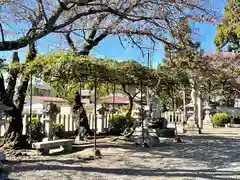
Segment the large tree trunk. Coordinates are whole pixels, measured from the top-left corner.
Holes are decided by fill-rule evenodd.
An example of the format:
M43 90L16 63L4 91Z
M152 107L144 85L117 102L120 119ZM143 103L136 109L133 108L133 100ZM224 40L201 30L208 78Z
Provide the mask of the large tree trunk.
M14 91L15 89L18 73L18 68L16 67L19 63L19 60L17 52L14 52L13 55L12 63L12 67L10 68L8 80L7 81L8 85L6 90L2 90L4 94L3 101L3 103L14 108L10 112L9 110L8 115L12 117L11 118L9 122L9 126L4 136L4 144L9 145L14 148L17 146L19 146L19 144L22 139L21 137L22 133L22 125L21 114L16 107L13 102Z
M86 112L81 101L81 98L78 92L76 92L76 94L73 109L73 116L76 123L77 130L76 131L76 135L80 137L79 138L83 140L84 139L86 135L88 135L92 136L93 134L93 133L90 129Z
M9 79L7 91L6 90L8 99L5 99L4 103L9 106L10 106L14 107L12 111L8 112L8 114L11 118L10 123L9 121L9 126L4 136L4 142L5 146L10 147L15 149L18 148L24 148L28 147L28 142L27 144L26 139L22 134L23 127L22 118L22 113L26 95L27 90L29 81L29 77L26 77L22 76L20 80L20 84L17 90L16 97L14 101L13 99L14 91L16 83L17 77L18 76L12 76L16 74L12 73L11 72L15 72L11 70L10 71L10 78ZM26 62L29 62L33 60L36 56L36 51L35 46L36 45L33 44L29 45L29 53L27 57Z
M126 118L129 119L131 118L131 116L133 108L133 102L134 98L131 96L127 97L129 98L129 108L127 113L126 114Z
M4 78L2 73L0 73L0 101L3 102L5 98L6 93L5 90Z
M4 146L10 148L18 149L20 148L24 148L28 147L27 144L26 139L23 137L22 132L23 126L21 112L16 106L13 106L13 110L9 112L8 116L9 115L11 116L11 120L9 122L9 126L6 132L5 131L4 140Z
M129 100L129 108L127 113L126 114L126 118L130 119L131 117L132 112L133 108L133 103L134 99L139 92L134 93L133 95L129 92L127 90L126 85L122 84L122 88L124 93L128 96Z
M76 95L73 108L73 114L74 120L76 123L76 127L77 129L75 133L76 136L79 136L80 139L84 139L87 135L93 136L93 132L90 130L88 118L80 97L79 93L76 93ZM101 34L101 35L94 39L94 36L95 38L97 32L96 30L92 30L87 39L85 41L88 43L85 43L83 49L80 51L78 51L72 40L70 36L70 33L65 34L66 39L70 47L75 54L79 56L84 55L89 55L91 49L96 46L99 42L107 36L107 34L105 33Z
M8 106L13 107L13 110L9 111L8 113L12 118L10 121L8 130L6 131L4 141L4 145L6 142L6 145L10 145L10 146L15 148L20 145L23 139L21 136L22 132L22 127L21 112L19 115L19 112L11 99L8 98L11 96L7 95L4 84L4 79L2 75L0 77L0 87L1 100L4 104ZM15 75L13 74L15 73L11 74L10 73L9 84L16 86L15 85L14 81L17 81L10 75ZM12 94L13 93L9 91L10 94ZM13 91L14 89L15 88L11 88ZM10 88L9 86L8 89L9 90L10 90ZM14 72L13 70L12 72Z

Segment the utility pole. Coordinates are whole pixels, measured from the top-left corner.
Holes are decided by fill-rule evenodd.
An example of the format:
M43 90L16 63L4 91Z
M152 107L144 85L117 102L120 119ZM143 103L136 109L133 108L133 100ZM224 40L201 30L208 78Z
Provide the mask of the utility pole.
M151 88L147 87L147 94L146 92L147 96L147 104L149 111L149 116L150 118L152 113L152 109L151 94L150 89ZM152 58L150 54L150 50L148 49L147 64L148 67L151 68L152 68Z

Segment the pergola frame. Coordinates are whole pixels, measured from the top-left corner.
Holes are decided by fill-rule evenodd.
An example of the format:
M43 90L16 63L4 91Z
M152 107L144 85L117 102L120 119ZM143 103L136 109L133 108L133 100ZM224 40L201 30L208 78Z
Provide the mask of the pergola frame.
M118 62L110 59L106 59L94 58L86 56L74 56L70 54L64 53L66 54L56 55L41 56L35 59L33 62L25 64L23 67L23 73L27 74L29 73L37 76L46 81L50 83L55 81L63 81L67 83L70 81L77 83L81 82L83 78L87 81L84 82L94 82L95 100L94 114L95 114L94 148L96 153L96 123L97 119L96 115L97 111L96 106L96 94L97 84L102 83L110 83L114 85L135 85L141 88L141 102L142 100L143 86L154 87L157 83L157 76L155 70L142 65L135 61L130 61ZM142 108L142 102L141 104L141 109ZM142 119L143 122L143 116Z

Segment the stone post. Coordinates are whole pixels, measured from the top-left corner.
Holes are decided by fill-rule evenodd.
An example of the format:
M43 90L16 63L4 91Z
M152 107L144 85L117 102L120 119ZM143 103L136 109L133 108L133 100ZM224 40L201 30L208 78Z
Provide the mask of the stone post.
M197 107L198 121L199 126L200 130L200 132L203 128L203 123L202 112L203 108L202 110L202 103L201 94L202 93L198 92L197 99Z
M140 108L136 108L133 112L134 113L133 117L135 120L137 124L137 126L135 130L134 135L141 135L141 128L139 127L140 123L140 118L141 120L140 113Z
M183 94L183 119L184 117L183 121L186 122L187 121L187 117L186 104L186 94L185 89L184 87Z
M53 123L57 122L56 121L57 115L60 111L58 107L54 104L53 103L49 103L47 107L44 111L44 114L46 114L47 119L44 119L44 122L46 130L46 136L48 136L44 138L43 141L47 141L52 140L54 135L53 132Z
M51 120L50 116L46 116L44 120L45 134L46 137L42 140L44 141L48 141L53 139L53 124Z
M102 115L104 114L100 114L98 111L97 114L97 118L96 119L97 123L96 121L97 125L96 133L101 133L103 128L102 124L104 116Z
M193 135L196 134L199 134L199 130L198 123L197 115L198 109L196 100L197 100L196 96L196 92L193 86L191 94L191 103L188 105L191 105L193 108L193 112L192 116L188 118L187 123L187 130L186 128L187 134Z
M104 125L105 115L108 110L108 109L104 107L101 105L101 107L98 107L97 110L97 124L98 130L97 129L98 134L99 132L102 133L104 129Z

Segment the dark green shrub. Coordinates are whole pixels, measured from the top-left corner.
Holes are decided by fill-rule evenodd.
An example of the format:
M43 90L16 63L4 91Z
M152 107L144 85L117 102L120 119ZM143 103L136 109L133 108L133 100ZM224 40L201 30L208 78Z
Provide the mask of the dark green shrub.
M230 121L229 116L225 113L217 113L213 115L212 120L213 124L218 127L223 126L228 123L230 123Z
M30 118L27 120L27 135L31 136L31 142L38 142L42 141L43 137L44 139L43 129L43 125L39 120L38 118L34 117L32 117L31 121Z
M54 135L60 138L63 138L64 137L65 129L64 125L60 123L53 123L53 131Z
M133 118L129 119L128 119L123 115L115 115L109 118L109 130L111 133L112 134L117 135L121 135L121 133L123 133L126 128L133 125Z
M235 124L240 124L240 118L238 116L237 118L233 118L232 123Z

